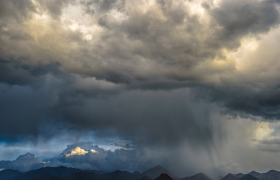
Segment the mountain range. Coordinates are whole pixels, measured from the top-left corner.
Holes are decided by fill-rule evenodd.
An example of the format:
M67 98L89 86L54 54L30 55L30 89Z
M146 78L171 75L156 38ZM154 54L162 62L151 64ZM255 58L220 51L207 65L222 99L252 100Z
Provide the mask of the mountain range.
M140 172L136 171L132 173L126 171L122 171L118 170L113 172L108 173L100 171L92 170L84 170L67 167L62 166L58 167L45 167L23 173L19 171L10 169L0 171L0 180L82 180L143 180L211 180L208 176L202 173L199 173L189 177L180 178L176 175L159 165L155 167L150 169L149 169L141 174ZM247 174L241 174L243 173L235 174L228 174L219 180L280 180L280 172L273 170L271 170L265 173L260 173L253 171Z

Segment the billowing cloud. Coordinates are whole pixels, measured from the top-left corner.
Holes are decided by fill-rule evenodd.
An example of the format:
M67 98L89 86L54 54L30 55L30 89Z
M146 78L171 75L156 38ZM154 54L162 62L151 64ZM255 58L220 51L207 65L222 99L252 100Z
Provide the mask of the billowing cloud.
M0 167L4 169L16 169L22 171L27 171L33 169L35 169L46 166L44 165L46 164L39 159L40 158L35 158L34 154L29 153L25 153L27 154L21 155L15 160L11 161L0 161Z
M111 170L115 168L125 169L146 168L148 164L162 158L165 164L179 163L181 167L192 171L197 170L181 161L198 162L191 159L193 152L200 152L204 160L211 154L206 164L228 167L233 164L237 168L240 164L226 154L224 163L213 153L222 149L229 138L229 130L225 124L230 124L229 119L242 119L250 132L258 131L257 126L247 123L247 119L258 121L278 121L280 116L279 107L279 45L280 40L279 15L279 2L267 0L258 1L248 0L202 0L194 1L176 0L111 0L33 0L15 1L0 0L0 141L8 144L16 142L32 142L34 146L41 141L48 143L52 141L77 142L88 133L92 133L92 138L98 142L105 141L121 148L113 152L90 144L72 144L56 159L52 159L51 163L58 164L65 163L75 167ZM264 137L256 138L252 147L260 150L268 142L274 151L277 145ZM245 134L241 141L232 140L237 146L246 144L245 140L251 145L251 135ZM187 159L175 157L171 160L162 154L181 154L185 151ZM115 139L121 139L127 143L114 143ZM258 154L253 152L250 157L255 158ZM273 132L263 130L266 135ZM156 151L163 153L157 157ZM248 168L248 163L241 166ZM244 154L251 152L247 149Z
M65 156L67 157L77 155L84 155L88 153L88 151L84 151L86 150L79 148L81 147L76 147L75 149L71 150L71 152Z
M150 160L143 159L145 152L141 147L133 149L128 150L121 148L114 151L108 150L104 150L103 148L99 148L97 145L93 146L91 142L82 142L69 145L59 157L48 159L42 161L38 158L33 157L36 155L29 153L27 153L24 155L19 156L16 160L12 161L0 161L0 168L9 169L15 169L24 172L32 169L36 169L41 167L52 166L54 167L59 166L64 166L77 168L89 170L99 170L109 172L116 170L125 170L134 171L134 169L145 170L151 166L149 163L148 167L145 162ZM70 150L70 153L67 153L71 147L76 147Z

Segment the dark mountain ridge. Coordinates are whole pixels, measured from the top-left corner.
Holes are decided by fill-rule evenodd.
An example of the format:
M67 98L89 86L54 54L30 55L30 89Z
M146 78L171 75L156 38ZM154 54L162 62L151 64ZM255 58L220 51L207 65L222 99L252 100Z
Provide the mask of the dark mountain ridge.
M49 176L60 177L64 177L74 173L82 171L81 169L70 168L62 166L58 167L46 167L35 170L32 170L25 173L19 174L21 175L16 176L16 179L21 180L27 180L35 178L42 176Z
M242 177L237 180L260 180L254 176L250 174L247 174Z
M158 179L156 180L162 179L169 180L167 179L178 180L212 180L201 172L191 177L179 178L174 174L161 166L157 166L146 171L141 174L137 171L131 173L127 171L122 171L118 170L110 173L106 173L101 171L91 170L83 170L61 166L59 167L45 167L38 169L29 171L24 173L14 170L6 170L0 171L0 180L81 180L79 179L86 180L151 180Z
M158 180L163 179L184 180L211 180L208 176L202 173L199 173L189 177L179 178L174 174L161 166L157 166L146 171L141 174L137 171L131 173L127 171L122 171L118 170L110 173L106 173L102 171L90 170L84 170L67 167L62 166L58 167L44 167L39 169L33 170L23 173L19 171L10 169L0 171L0 180L76 180L80 179L87 180L151 180L156 179ZM261 173L253 171L245 175L241 173L234 175L230 173L225 176L220 180L280 180L280 172L275 170L271 170L265 173Z
M0 180L12 179L22 174L20 171L9 169L5 170L0 171Z
M109 173L105 173L101 171L89 170L83 170L61 166L59 167L46 167L34 170L29 171L25 173L22 173L18 171L14 170L6 170L0 171L0 180L82 180L80 179L87 180L136 180L140 179L145 180L152 180L151 178L146 176L139 173L132 173L125 171L119 171L119 170Z
M259 178L263 175L261 173L254 171L250 171L252 172L248 173L248 175L251 175L257 178Z
M209 177L202 173L199 173L192 176L183 178L180 179L185 180L211 180Z
M229 174L222 178L220 179L223 180L237 180L237 179L239 180L245 176L247 177L245 178L251 178L252 180L252 177L249 177L252 176L257 179L260 180L280 180L280 172L275 170L271 170L265 173L261 173L254 171L249 172L251 173L245 174L240 173L236 174L232 175L233 174ZM250 176L246 176L246 175L250 175Z
M234 174L235 177L240 178L244 176L246 174L240 173L236 174Z
M220 180L235 180L240 179L234 175L230 173L228 174L224 177Z
M156 180L174 180L167 174L162 173L160 176L155 179Z
M166 174L170 176L170 177L174 179L178 179L178 177L174 174L163 167L159 165L155 167L145 171L146 172L144 172L141 174L149 177L153 179L157 178L158 177L162 174Z

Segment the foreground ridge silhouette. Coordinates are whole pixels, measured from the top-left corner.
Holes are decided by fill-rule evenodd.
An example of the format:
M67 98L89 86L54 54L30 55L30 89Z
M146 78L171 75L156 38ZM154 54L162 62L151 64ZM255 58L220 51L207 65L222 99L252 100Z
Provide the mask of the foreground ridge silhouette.
M174 180L167 174L162 173L160 176L155 179L156 180Z
M0 171L0 180L211 180L208 176L202 173L199 173L192 176L183 178L179 178L174 174L161 166L156 166L156 167L149 169L141 174L140 172L136 171L132 173L127 171L122 171L118 170L109 173L107 172L92 170L84 170L67 167L62 166L58 167L45 167L33 170L26 172L21 172L16 170L8 169ZM228 174L220 180L280 180L280 171L271 170L265 173L261 173L254 171L247 174Z

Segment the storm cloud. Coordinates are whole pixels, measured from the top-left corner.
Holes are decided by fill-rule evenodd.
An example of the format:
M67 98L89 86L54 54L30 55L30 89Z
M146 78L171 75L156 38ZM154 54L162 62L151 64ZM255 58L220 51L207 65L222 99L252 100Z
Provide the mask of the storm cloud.
M0 140L4 143L32 142L34 146L42 141L51 142L59 137L71 139L71 143L76 142L85 134L93 133L94 139L99 142L105 139L113 146L117 146L124 149L111 151L96 147L92 149L104 154L98 164L79 158L96 155L88 148L82 147L87 152L84 156L60 159L62 163L86 162L75 166L83 167L115 169L143 169L147 167L148 162L160 162L152 158L157 150L167 154L171 152L181 154L189 146L186 157L191 157L195 148L204 149L203 156L209 153L212 157L226 141L228 128L224 128L229 119L251 119L256 123L277 122L280 116L279 63L280 30L279 29L279 1L231 0L199 1L183 0L174 1L168 0L126 0L51 0L47 1L39 0L0 0ZM189 172L197 169L184 164L177 155L170 159L163 155L162 163L169 167L176 161L184 168L189 167ZM275 142L266 140L264 135L259 137L254 147L263 151L262 145ZM138 147L145 148L146 155L137 151ZM126 143L121 145L116 140L124 139ZM214 164L235 164L231 162L218 162ZM121 163L122 156L127 158L128 162ZM216 158L208 158L209 162L215 162ZM146 158L146 162L139 162ZM108 166L108 162L115 165ZM274 133L273 138L278 138Z

